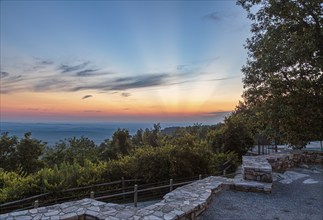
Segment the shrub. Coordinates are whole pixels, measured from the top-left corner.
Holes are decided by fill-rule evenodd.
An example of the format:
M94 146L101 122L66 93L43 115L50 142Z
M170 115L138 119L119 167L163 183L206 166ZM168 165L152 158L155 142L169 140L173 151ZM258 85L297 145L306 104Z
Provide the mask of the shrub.
M9 172L5 171L2 169L0 169L0 203L4 203L9 201L21 199L21 198L26 197L39 193L39 189L36 180L33 175L26 175L26 174L22 172L18 173L14 172Z

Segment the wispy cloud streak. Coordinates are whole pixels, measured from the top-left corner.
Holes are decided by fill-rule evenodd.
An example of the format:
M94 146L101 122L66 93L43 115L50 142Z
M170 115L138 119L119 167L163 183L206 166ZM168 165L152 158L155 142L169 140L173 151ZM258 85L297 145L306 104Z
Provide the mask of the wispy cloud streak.
M60 69L61 73L69 73L71 72L83 70L83 69L91 62L88 61L84 62L80 64L76 65L72 65L64 64L60 65L58 69L59 71Z
M163 71L152 73L141 74L130 76L126 73L110 71L105 71L101 68L88 61L76 64L62 64L58 67L50 60L37 58L30 64L31 68L27 68L21 69L23 75L14 75L6 71L1 71L1 80L2 84L1 93L10 93L20 91L24 91L45 92L49 91L54 92L69 92L89 90L94 90L98 92L113 92L122 91L121 96L128 97L132 94L126 90L163 87L203 81L211 81L228 80L233 77L211 78L217 74L206 71L201 71L210 65L220 59L220 57L213 57L215 58L203 59L173 66L173 70ZM32 67L36 65L45 66L42 71L36 71ZM203 74L207 77L198 78ZM81 99L90 98L89 96Z
M97 83L89 84L90 85L79 86L72 89L73 91L88 90L92 89L97 90L103 90L107 91L112 90L124 90L150 87L163 85L167 84L167 80L169 76L168 74L162 73L160 74L149 74L130 77L124 77Z
M93 97L92 95L86 95L81 98L82 99L87 99Z
M131 94L129 93L124 93L126 92L120 94L122 95L120 96L127 97L131 96Z
M203 20L210 20L215 21L217 22L221 20L221 15L220 17L219 12L213 12L208 14L204 16L203 15Z
M1 78L4 78L9 76L9 73L7 72L1 72Z

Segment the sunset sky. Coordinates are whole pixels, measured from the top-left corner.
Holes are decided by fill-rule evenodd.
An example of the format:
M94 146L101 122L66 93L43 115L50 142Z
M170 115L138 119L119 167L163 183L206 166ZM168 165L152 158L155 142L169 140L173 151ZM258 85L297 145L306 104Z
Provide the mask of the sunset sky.
M215 123L235 107L241 98L242 90L242 74L240 70L246 61L247 53L243 46L249 35L250 23L246 17L246 12L233 1L157 1L153 2L141 1L1 1L1 110L1 121L47 122L187 122L208 124Z

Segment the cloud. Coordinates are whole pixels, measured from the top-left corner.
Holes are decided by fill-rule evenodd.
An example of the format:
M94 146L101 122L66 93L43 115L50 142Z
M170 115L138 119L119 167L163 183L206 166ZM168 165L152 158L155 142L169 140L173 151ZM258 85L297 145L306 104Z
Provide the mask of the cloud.
M176 68L178 70L182 70L189 66L190 65L185 64L183 65L177 65Z
M109 75L115 74L116 73L111 71L103 72L96 72L100 69L86 69L81 71L80 71L76 73L76 75L81 77L94 76Z
M85 99L93 97L92 95L86 95L81 98L81 99Z
M142 88L156 86L162 85L166 83L166 80L169 76L170 75L163 73L159 74L149 75L144 75L133 77L120 78L115 81L116 85L112 86L112 90L124 90L138 88Z
M54 64L54 62L49 60L45 60L41 61L41 64L45 65L49 65Z
M103 111L97 110L85 110L82 112L91 113L98 113Z
M82 70L76 73L77 76L90 76L94 74L92 73L94 73L99 69L84 69L86 70Z
M7 72L1 72L1 76L0 74L1 78L5 78L5 77L9 76L9 73Z
M53 78L51 78L47 79L40 80L33 86L33 90L38 92L53 91L63 91L70 86L71 83L65 80Z
M198 60L182 64L176 66L168 67L167 71L162 71L136 75L126 76L121 72L116 72L102 71L101 67L97 67L89 61L70 64L71 63L64 63L58 66L50 60L35 58L26 69L25 65L16 71L22 71L23 75L13 75L10 71L10 74L6 72L1 72L1 79L2 85L0 89L2 94L23 91L46 92L69 92L89 90L95 90L101 93L107 92L110 93L117 92L123 97L128 97L132 95L126 90L137 89L141 89L162 87L190 83L196 83L202 81L208 81L227 80L232 78L211 78L214 73L200 71L213 62L217 61L220 57ZM33 67L36 64L42 67L44 71L34 71ZM79 98L84 99L93 97L89 95ZM202 79L200 75L210 75Z
M132 95L129 93L123 92L125 93L121 93L121 96L126 97L128 97Z
M51 65L55 63L53 61L49 59L45 59L39 58L36 57L35 59L38 64L43 65Z
M90 84L85 86L79 86L72 89L72 91L76 91L93 89L98 90L107 90L105 91L114 90L124 90L142 88L164 85L168 84L167 83L167 79L169 78L169 75L164 73L159 73L161 74L148 74L129 77L125 77L113 79L108 81Z
M221 114L219 115L231 113L231 111L216 111L212 112L208 112L207 114L212 115L218 115Z
M199 75L196 73L203 74L211 74L209 73L200 73L195 70L185 71L186 72L172 74L170 73L148 74L128 77L123 77L111 79L105 81L93 82L87 82L87 84L78 86L71 88L71 91L93 90L110 91L114 91L113 94L117 91L125 91L131 89L136 89L153 87L160 86L168 86L182 84L186 83L197 82L198 79L193 78ZM201 81L215 81L228 80L237 77L227 77L225 78L218 78L203 80ZM121 96L128 97L132 94L124 92L125 93L121 93Z
M221 81L233 79L242 77L240 76L233 76L231 77L227 77L219 78L215 78L207 80L205 81Z
M72 65L64 64L60 65L58 69L59 71L60 69L61 73L69 73L71 72L83 70L83 69L91 62L88 61L84 62L80 64L76 65Z
M55 63L52 60L40 58L35 57L32 59L34 59L32 63L26 70L27 71L31 71L33 72L48 68L49 67L53 65Z
M208 14L204 16L203 15L203 20L210 20L215 21L217 22L221 20L221 17L218 12L213 12Z
M117 72L109 71L100 71L100 68L93 68L93 65L89 66L92 63L89 61L87 61L77 65L61 64L58 68L58 70L62 73L67 73L75 76L82 77L94 76L109 75L115 74Z
M7 75L6 72L1 72L1 82L2 83L0 87L0 94L7 94L11 93L15 91L21 91L26 90L26 86L23 82L22 83L23 79L22 75L18 75L10 76L9 73ZM4 75L6 76L4 77L2 77ZM4 74L2 73L6 73Z

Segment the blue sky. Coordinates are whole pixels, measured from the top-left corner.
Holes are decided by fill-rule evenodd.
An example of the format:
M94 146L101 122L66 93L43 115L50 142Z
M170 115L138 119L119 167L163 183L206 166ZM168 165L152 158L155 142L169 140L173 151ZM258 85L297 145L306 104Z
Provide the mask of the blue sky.
M95 121L128 120L150 120L173 121L175 117L180 121L192 120L193 121L212 122L215 116L232 110L240 98L242 91L242 74L240 70L246 59L246 51L242 46L249 35L250 24L244 11L232 1L227 1L1 1L1 105L2 117L6 120L33 118L33 120L65 120L73 114L75 120Z

